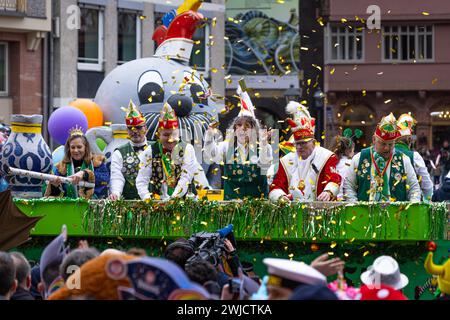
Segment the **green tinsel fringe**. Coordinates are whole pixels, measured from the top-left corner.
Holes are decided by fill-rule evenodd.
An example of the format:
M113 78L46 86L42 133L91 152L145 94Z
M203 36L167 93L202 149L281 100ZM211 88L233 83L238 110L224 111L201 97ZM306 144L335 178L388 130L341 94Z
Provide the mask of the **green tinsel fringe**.
M167 202L120 201L112 202L103 200L97 201L90 201L88 210L83 214L83 227L88 233L100 236L149 237L188 237L198 231L215 231L231 223L234 227L234 233L237 238L252 240L311 240L316 241L361 239L378 241L383 240L435 240L444 239L447 222L447 206L442 203L423 204L399 203L384 204L376 203L358 203L354 204L336 203L302 203L282 205L272 203L266 200L252 199L239 202L217 202L186 200L179 200Z

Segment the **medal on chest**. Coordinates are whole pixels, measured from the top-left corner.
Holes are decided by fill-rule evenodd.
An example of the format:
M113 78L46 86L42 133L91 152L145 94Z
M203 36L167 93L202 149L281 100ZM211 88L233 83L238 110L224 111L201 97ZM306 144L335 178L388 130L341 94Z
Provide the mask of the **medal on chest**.
M298 185L298 189L301 191L302 195L306 194L304 192L306 185L305 186L305 181L302 179L301 178Z

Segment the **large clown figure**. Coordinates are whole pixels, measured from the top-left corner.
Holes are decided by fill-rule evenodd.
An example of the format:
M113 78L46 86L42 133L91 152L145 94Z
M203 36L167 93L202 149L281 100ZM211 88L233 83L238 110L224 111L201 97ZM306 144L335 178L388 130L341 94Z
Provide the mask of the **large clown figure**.
M152 142L157 140L156 135L159 115L165 103L169 104L178 118L181 140L194 144L198 161L201 163L203 134L207 129L209 124L214 121L220 107L212 99L210 87L200 74L189 66L189 62L193 46L192 38L197 28L201 27L203 16L197 11L202 1L190 0L182 4L177 10L173 10L164 16L162 25L155 30L153 39L159 45L154 56L131 61L116 68L105 78L96 94L95 101L102 109L106 121L116 124L124 123L122 108L126 107L131 99L136 103L146 119L148 130L147 139Z

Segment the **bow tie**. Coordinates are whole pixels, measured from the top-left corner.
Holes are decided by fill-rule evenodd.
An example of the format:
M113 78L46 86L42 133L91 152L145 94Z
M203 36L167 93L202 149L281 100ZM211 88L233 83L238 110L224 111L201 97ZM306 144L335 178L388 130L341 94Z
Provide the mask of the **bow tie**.
M143 151L145 147L146 146L133 146L134 153L135 152Z

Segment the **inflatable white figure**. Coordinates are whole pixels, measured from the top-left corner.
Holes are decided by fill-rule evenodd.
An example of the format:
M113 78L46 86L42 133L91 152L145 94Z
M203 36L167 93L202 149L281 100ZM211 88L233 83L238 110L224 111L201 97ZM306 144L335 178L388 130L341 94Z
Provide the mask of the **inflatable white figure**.
M179 118L180 127L183 139L193 142L194 140L201 139L201 135L212 121L212 117L216 117L219 107L211 98L211 93L209 85L199 74L188 65L193 45L192 36L203 20L203 16L196 11L201 1L186 1L177 11L173 10L164 16L162 25L156 29L153 38L159 45L153 57L138 59L124 64L116 68L105 78L96 94L95 101L102 109L106 121L116 124L124 123L124 114L120 107L126 107L131 99L134 103L139 104L139 108L146 118L149 127L148 140L155 140L156 129L160 110L166 102L170 104Z

